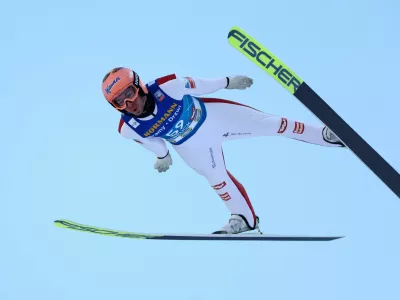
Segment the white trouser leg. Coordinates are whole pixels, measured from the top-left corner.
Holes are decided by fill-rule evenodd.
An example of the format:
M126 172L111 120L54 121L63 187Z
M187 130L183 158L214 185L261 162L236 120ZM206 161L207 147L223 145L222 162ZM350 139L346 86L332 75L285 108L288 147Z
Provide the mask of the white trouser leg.
M313 144L331 147L339 147L340 145L326 142L323 138L322 131L325 126L323 124L317 125L307 124L303 122L290 119L275 115L268 114L240 104L217 102L225 100L215 99L200 98L205 102L208 113L208 119L211 119L214 124L214 130L220 132L223 136L223 141L228 140L255 137L264 136L281 136L302 141Z
M194 136L182 145L174 146L174 148L183 160L193 169L199 174L205 177L208 181L210 185L224 202L231 214L238 214L243 216L247 221L250 227L253 227L255 223L255 214L252 205L244 188L229 172L226 168L220 143L211 143L206 140L203 141L196 139L200 136Z

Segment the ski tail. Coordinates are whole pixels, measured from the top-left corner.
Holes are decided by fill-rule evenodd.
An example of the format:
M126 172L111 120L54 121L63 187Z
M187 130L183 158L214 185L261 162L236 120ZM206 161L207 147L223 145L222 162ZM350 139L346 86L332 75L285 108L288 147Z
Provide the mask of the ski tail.
M335 133L346 146L396 195L400 198L400 174L383 158L355 131L305 82L270 51L263 46L251 36L238 27L234 27L229 31L228 38L229 44L247 57L259 67L272 77L290 93L294 96L318 118Z

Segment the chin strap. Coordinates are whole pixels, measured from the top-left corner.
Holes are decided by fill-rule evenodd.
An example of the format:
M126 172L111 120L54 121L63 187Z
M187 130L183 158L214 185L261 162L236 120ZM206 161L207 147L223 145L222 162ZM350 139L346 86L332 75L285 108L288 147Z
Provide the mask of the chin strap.
M144 109L141 115L137 117L146 117L150 115L155 115L153 114L155 107L155 103L154 99L151 94L147 94L146 97L146 99L144 105Z

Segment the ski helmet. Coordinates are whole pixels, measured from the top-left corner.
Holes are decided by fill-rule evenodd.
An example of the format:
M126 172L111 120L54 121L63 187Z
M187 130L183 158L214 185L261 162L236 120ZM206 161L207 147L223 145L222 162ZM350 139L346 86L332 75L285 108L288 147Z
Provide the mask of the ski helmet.
M144 83L142 82L137 73L130 69L122 67L118 67L113 69L107 73L103 79L102 86L102 90L103 94L106 99L112 106L118 110L123 111L126 107L126 101L135 101L138 95L139 94L143 95L148 94L148 90Z

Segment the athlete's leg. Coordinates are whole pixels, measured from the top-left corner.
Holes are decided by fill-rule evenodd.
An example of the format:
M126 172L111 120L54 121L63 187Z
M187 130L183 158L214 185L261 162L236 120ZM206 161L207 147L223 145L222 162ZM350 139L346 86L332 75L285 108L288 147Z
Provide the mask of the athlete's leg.
M182 145L173 146L183 160L193 169L199 174L205 177L208 181L210 185L224 202L231 214L237 214L243 216L247 222L249 227L254 228L256 217L254 210L245 189L226 168L221 145L218 141L212 142L212 138L204 132L205 127L203 127L192 137Z
M205 103L207 111L207 118L212 119L215 124L215 131L222 135L223 140L236 139L263 136L281 136L323 146L336 147L344 145L323 125L313 125L275 115L268 114L247 106L234 102L220 99L208 98L200 98Z

